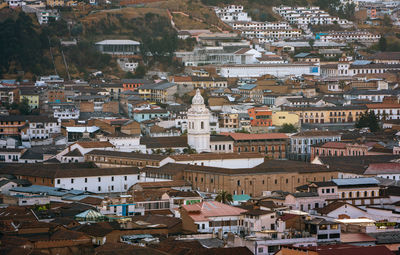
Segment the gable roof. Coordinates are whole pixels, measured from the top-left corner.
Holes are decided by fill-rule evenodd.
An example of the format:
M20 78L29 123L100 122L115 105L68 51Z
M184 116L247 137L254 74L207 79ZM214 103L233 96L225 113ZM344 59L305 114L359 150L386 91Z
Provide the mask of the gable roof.
M317 211L318 213L322 215L326 215L346 205L350 206L357 209L362 210L356 206L352 205L348 203L339 201L335 201L335 202L329 204L322 208L318 208Z
M286 134L282 133L272 133L256 134L236 133L221 133L222 135L226 135L232 137L235 141L242 140L261 140L280 139L288 139L288 137Z
M110 142L106 141L89 141L85 142L83 141L79 141L74 144L77 144L84 148L100 148L111 147L115 147Z

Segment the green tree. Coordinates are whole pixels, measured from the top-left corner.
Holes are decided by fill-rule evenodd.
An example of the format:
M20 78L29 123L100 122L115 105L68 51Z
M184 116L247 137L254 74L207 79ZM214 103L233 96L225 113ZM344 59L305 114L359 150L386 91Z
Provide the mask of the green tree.
M197 153L196 150L189 145L188 146L188 147L184 149L183 148L183 153L186 154L195 154Z
M29 100L27 98L23 98L19 105L18 104L18 109L21 115L26 115L30 114L31 110L29 104Z
M386 38L382 35L380 39L379 40L378 46L380 51L386 51L387 47L387 43Z
M281 133L294 133L298 131L296 127L292 124L284 123L278 131Z
M232 194L229 193L225 191L220 191L216 197L215 200L222 203L227 204L233 202L233 198Z
M361 115L359 119L356 123L355 126L358 128L363 128L367 127L369 128L371 132L375 132L379 130L380 129L379 122L379 117L375 115L374 111L366 111L365 113Z
M312 48L313 49L315 42L315 40L314 39L310 39L308 42L311 49Z
M386 27L392 27L392 20L389 15L385 14L383 18L382 25Z

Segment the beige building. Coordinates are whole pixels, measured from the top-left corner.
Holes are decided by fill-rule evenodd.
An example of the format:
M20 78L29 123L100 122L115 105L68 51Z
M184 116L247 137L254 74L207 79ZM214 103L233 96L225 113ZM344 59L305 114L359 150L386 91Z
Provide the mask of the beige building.
M298 115L294 113L286 111L273 111L272 114L272 125L275 126L281 126L284 124L291 124L297 127L300 123L300 119Z

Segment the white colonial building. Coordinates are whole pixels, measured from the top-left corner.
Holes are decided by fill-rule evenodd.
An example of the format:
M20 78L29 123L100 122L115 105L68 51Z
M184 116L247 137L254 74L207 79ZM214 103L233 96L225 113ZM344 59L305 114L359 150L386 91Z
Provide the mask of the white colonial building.
M210 114L209 110L205 106L203 97L202 97L199 89L197 89L196 94L193 98L191 107L188 111L187 115L188 125L188 145L197 151L198 153L210 151Z

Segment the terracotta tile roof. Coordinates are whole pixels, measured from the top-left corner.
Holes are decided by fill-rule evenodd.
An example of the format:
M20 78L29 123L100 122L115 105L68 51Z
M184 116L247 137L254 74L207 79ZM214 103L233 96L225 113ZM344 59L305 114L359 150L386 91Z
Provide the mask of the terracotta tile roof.
M111 147L115 147L110 142L106 141L101 142L99 141L95 141L91 142L92 141L88 142L76 142L76 144L77 144L84 148L98 148Z
M335 210L342 207L342 206L346 205L354 207L354 206L345 202L336 201L334 202L329 204L322 208L317 209L317 212L322 215L326 215Z
M224 159L235 159L256 158L263 158L265 157L261 154L257 153L206 153L202 154L196 154L176 155L170 157L177 161L190 161L203 160Z
M394 109L400 108L400 104L395 104L384 103L380 104L368 104L366 105L368 109L392 109L396 108Z
M180 174L184 172L205 172L226 175L260 174L290 173L301 173L324 172L332 172L334 171L333 167L329 168L323 165L313 164L304 162L288 160L265 160L263 163L253 168L242 168L236 169L213 167L194 165L171 163L166 164L160 168L154 169L149 167L144 169L145 172L149 172L166 173L173 175Z
M143 137L140 139L140 143L146 145L148 149L149 148L175 148L179 147L183 148L188 146L187 140L187 136L179 136L177 137Z
M369 246L365 247L355 246L347 248L331 248L322 246L318 246L317 250L319 255L353 255L357 254L370 255L394 255L389 249L384 246Z
M167 188L185 186L191 186L192 184L185 180L172 180L170 181L151 182L140 182L134 185L134 186L138 186L142 188L143 189L148 189Z
M325 143L320 146L316 146L316 147L327 148L344 149L345 149L347 145L346 143L338 142L327 142Z
M55 178L81 177L92 176L100 176L119 175L123 175L138 174L140 170L136 167L109 168L84 168L62 169L54 169L52 164L50 169L48 166L50 165L45 165L41 168L33 168L25 167L27 168L14 169L6 168L0 169L0 173L7 173L12 174L18 176L28 176L54 179Z
M379 52L372 55L373 56L368 57L368 59L373 60L377 59L380 60L399 60L400 58L400 52Z
M81 203L92 205L101 205L103 201L103 199L95 197L89 197L91 196L87 197L78 201Z
M235 54L244 54L251 50L251 48L242 48L237 51L233 53Z
M369 165L365 172L365 174L381 174L386 173L384 174L395 173L400 173L400 163L389 162L387 163L374 163Z
M174 76L173 79L175 83L178 82L192 82L192 77L188 76Z
M222 135L226 135L232 137L235 141L242 140L261 140L280 139L288 139L288 137L286 134L282 133L274 133L256 134L236 133L221 133Z
M341 233L341 242L344 243L348 243L365 242L375 242L376 240L376 239L364 233Z
M266 210L256 209L252 209L247 211L242 213L242 214L254 216L258 216L263 215L275 213L274 211Z
M300 215L292 214L285 214L281 216L280 219L280 220L285 221L286 221L293 218L297 217Z
M93 150L88 153L84 155L103 156L110 156L115 157L132 159L149 160L160 161L168 157L169 156L164 155L150 154L146 154L131 152L112 151L102 150Z
M246 211L246 210L228 205L215 201L210 202L203 202L191 205L182 205L182 209L187 211L190 217L195 221L210 221L209 217L216 217L233 216L237 216Z
M63 156L68 157L82 157L82 155L80 151L79 152L79 148L78 150L77 148L73 150L63 155Z

